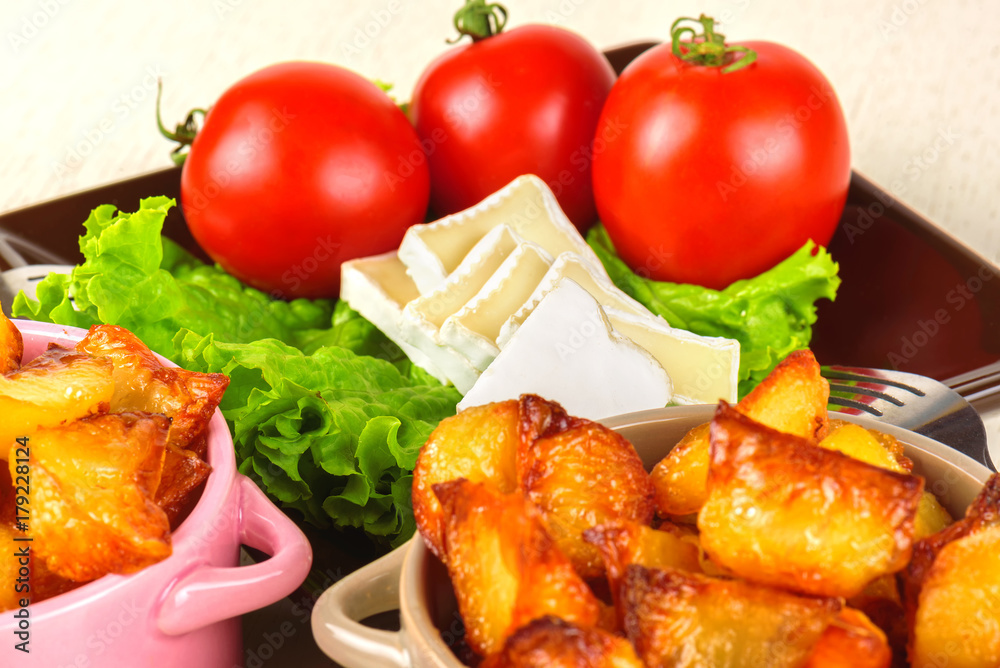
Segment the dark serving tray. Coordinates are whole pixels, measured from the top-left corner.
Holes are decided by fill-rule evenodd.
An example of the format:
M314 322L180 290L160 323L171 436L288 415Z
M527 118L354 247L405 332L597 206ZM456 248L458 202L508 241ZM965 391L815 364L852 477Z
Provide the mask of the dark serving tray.
M977 380L1000 369L1000 270L862 176L854 172L846 206L829 250L840 266L841 285L835 302L821 301L811 347L821 363L898 369L933 377L955 387L975 387ZM90 209L110 203L125 211L137 210L140 199L160 194L179 199L180 168L172 167L0 215L0 231L9 232L44 249L49 256L22 253L29 262L53 263L52 255L74 265L81 260L77 240ZM336 665L320 653L312 639L307 617L316 593L302 589L283 601L244 617L246 656L250 665L295 663L303 668ZM378 551L344 535L337 538L303 525L314 547L314 577L325 581L313 584L327 586L376 556ZM167 216L164 233L203 259L208 260L189 233L179 206ZM655 43L644 42L614 49L605 53L617 72ZM9 268L0 257L0 271Z

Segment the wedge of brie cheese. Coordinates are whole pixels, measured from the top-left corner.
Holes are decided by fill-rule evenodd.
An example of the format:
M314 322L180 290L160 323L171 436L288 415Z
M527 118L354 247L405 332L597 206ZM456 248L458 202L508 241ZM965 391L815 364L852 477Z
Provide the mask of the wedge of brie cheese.
M605 313L615 331L627 337L652 354L670 375L673 386L673 402L679 404L717 403L721 399L736 404L737 396L740 346L738 341L720 337L707 337L672 327L662 318L649 313L637 313L606 306Z
M653 355L629 339L615 332L596 299L572 279L564 278L541 300L459 404L458 409L517 397L524 393L533 393L559 402L570 414L593 419L634 411L665 406L671 399L671 382L669 376Z
M530 175L520 177L476 206L433 223L412 227L397 252L351 261L343 264L341 297L400 346L411 360L443 382L450 382L465 396L460 407L511 398L528 391L559 401L574 414L593 419L675 403L736 402L740 344L733 340L701 336L674 328L616 287L596 256L559 208L557 201L544 182Z
M501 265L476 295L456 313L445 320L440 329L440 340L464 354L478 370L485 370L500 351L496 342L501 328L508 318L526 302L550 266L549 255L533 243L522 243Z
M557 199L545 183L536 175L523 175L473 207L427 224L413 226L406 233L398 250L399 256L421 294L434 290L454 271L479 240L497 225L506 225L521 239L535 243L553 258L567 251L576 253L598 273L606 274L598 258L560 208Z
M586 290L604 307L614 307L621 311L652 315L643 305L620 290L605 273L594 270L590 264L585 262L576 253L566 252L557 257L529 297L503 324L497 337L497 345L502 348L537 305L563 278L570 278Z
M420 295L395 252L352 260L341 264L341 298L400 347L411 361L427 371L442 382L448 382L448 376L430 360L426 354L411 343L402 333L403 307Z

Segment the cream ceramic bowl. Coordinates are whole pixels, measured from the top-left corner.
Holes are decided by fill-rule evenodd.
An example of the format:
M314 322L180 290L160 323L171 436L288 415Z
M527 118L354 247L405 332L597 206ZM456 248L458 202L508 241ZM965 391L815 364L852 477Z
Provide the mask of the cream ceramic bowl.
M398 549L345 578L322 594L313 610L312 626L315 639L324 652L346 668L368 668L375 665L403 668L463 668L450 649L461 631L461 622L443 565L426 548L419 534ZM906 455L914 461L914 472L927 478L927 487L955 517L960 517L991 473L984 466L944 445L915 433L866 419L837 415L843 418L893 435L904 444ZM649 469L661 459L688 430L711 419L716 407L705 405L659 409L629 414L602 421L630 440ZM393 632L371 628L358 622L369 616L394 609L399 609L401 630Z

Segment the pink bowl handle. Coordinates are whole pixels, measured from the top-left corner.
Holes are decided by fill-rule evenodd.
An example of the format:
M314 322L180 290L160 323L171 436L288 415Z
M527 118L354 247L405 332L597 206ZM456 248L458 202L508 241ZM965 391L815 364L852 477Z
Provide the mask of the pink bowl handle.
M240 539L243 543L271 555L270 559L255 565L226 568L203 566L180 578L167 593L158 615L158 628L167 635L179 635L265 607L288 595L305 580L312 562L311 546L299 528L267 499L263 492L247 476L237 475L239 502Z

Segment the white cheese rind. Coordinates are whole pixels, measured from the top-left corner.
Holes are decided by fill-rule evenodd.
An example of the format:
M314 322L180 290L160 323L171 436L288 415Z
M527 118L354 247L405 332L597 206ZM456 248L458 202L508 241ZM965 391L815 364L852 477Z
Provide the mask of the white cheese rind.
M701 336L688 331L671 327L664 319L652 314L642 315L609 307L604 310L612 326L618 332L634 341L652 354L672 378L674 393L674 402L680 404L717 403L720 398L735 404L737 400L740 346L738 341L726 338Z
M501 328L508 318L522 306L532 293L550 266L551 258L545 251L531 243L522 243L504 261L473 298L455 314L447 318L440 328L440 340L466 356L476 369L485 370L500 351L496 343Z
M541 301L459 404L458 409L519 397L521 393L535 393L558 402L572 415L595 420L623 413L666 406L672 396L670 378L654 357L631 341L613 331L599 304L587 291L570 279L562 279Z
M590 264L583 261L578 254L566 252L557 257L533 292L520 309L505 321L497 338L497 345L502 349L535 307L563 278L569 278L585 289L604 307L614 307L622 311L652 315L645 306L632 298L618 288L605 273L594 270Z
M406 272L405 267L394 252L385 254L352 260L342 264L340 297L399 346L411 361L427 371L441 382L448 382L448 377L424 352L411 344L402 332L403 305L420 295Z
M560 208L557 200L544 181L534 175L523 175L473 207L427 224L413 226L405 234L398 253L421 294L432 290L454 271L477 242L491 229L502 224L509 226L519 237L537 244L553 257L567 251L575 252L599 273L605 273L598 258Z
M438 288L414 299L404 306L402 316L402 336L409 344L418 349L445 374L460 392L466 392L477 379L481 370L472 364L464 354L441 339L441 325L477 295L510 255L516 251L521 241L505 226L498 226L481 239L461 263Z

